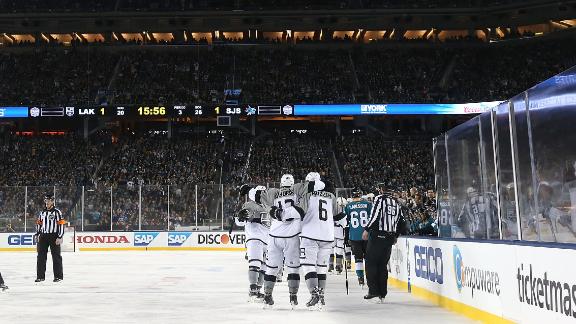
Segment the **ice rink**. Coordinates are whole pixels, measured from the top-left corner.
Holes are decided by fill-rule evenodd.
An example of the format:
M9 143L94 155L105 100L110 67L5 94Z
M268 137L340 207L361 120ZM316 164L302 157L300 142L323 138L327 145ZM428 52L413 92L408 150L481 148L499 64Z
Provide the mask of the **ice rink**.
M391 289L384 305L362 300L366 290L361 290L353 273L349 272L350 284L350 295L345 294L345 275L329 275L326 293L326 307L321 311L309 311L303 306L309 297L305 282L301 282L299 297L299 308L290 310L286 282L277 283L274 294L275 304L273 309L263 309L262 304L248 304L247 264L242 252L200 252L192 251L174 252L170 251L140 252L121 252L63 253L65 280L59 284L52 283L51 264L49 260L46 283L34 284L36 253L0 253L0 270L10 288L6 293L0 293L0 323L219 323L269 323L273 324L338 323L362 324L377 323L466 323L470 320L416 298L407 293Z

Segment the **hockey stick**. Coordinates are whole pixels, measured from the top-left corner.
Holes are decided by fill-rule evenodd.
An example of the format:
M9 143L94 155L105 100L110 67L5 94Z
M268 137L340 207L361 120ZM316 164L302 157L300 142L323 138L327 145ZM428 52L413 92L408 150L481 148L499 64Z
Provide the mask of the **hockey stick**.
M348 271L348 266L346 258L344 258L345 276L346 294L349 295L349 288Z

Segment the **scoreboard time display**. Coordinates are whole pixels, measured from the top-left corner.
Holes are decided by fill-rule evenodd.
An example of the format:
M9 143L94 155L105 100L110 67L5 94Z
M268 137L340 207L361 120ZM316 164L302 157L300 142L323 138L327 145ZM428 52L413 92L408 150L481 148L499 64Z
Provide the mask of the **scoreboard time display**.
M255 116L259 115L276 116L282 116L293 115L293 107L290 105L258 105L243 104L239 105L131 105L117 106L111 105L95 107L79 107L75 106L53 107L48 106L36 107L0 107L0 118L74 118L99 117L122 118L157 118L202 117L233 116Z

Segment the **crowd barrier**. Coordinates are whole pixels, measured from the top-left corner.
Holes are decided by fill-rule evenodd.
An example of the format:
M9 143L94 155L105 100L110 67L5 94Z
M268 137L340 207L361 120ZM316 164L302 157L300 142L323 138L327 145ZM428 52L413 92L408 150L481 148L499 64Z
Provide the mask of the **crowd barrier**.
M76 234L66 234L64 238L63 250L74 251L107 251L138 250L142 251L151 250L177 250L222 251L243 251L246 238L244 232L218 232L214 231L206 232L179 232L150 231L146 232L76 232ZM36 242L32 233L0 233L0 251L16 252L21 251L35 251Z
M546 322L573 323L576 318L576 282L570 262L576 258L576 246L564 244L478 240L474 241L457 239L401 237L393 248L389 266L390 284L433 303L476 320L491 323L542 323ZM244 251L246 235L242 232L151 232L78 232L66 236L63 246L80 251L144 251L167 250L230 251ZM35 251L35 241L32 233L0 233L0 251Z
M576 319L576 284L571 261L576 258L576 247L567 245L530 243L526 242L478 241L429 238L399 238L393 249L389 265L390 283L415 295L426 299L436 304L476 320L489 323L574 323Z

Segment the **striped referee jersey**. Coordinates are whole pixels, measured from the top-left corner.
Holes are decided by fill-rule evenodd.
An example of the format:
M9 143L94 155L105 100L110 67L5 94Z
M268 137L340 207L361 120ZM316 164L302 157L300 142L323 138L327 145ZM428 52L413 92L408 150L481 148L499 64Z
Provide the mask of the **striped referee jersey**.
M401 205L397 201L397 200L388 194L384 194L376 197L375 198L370 215L370 219L366 228L386 232L398 233L398 228L399 220L403 217Z
M45 233L43 234L53 233L57 233L59 238L63 238L66 221L64 219L62 214L60 210L56 208L50 209L45 209L40 213L38 218L36 222L36 233L38 234Z

